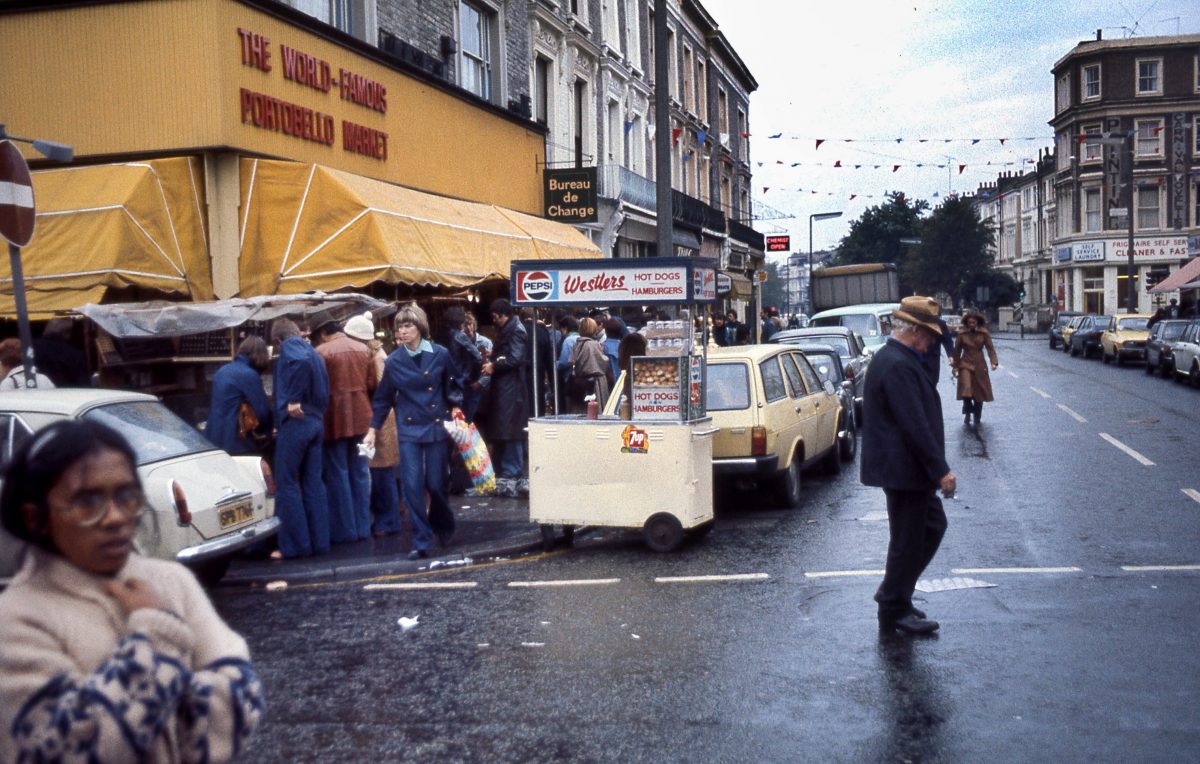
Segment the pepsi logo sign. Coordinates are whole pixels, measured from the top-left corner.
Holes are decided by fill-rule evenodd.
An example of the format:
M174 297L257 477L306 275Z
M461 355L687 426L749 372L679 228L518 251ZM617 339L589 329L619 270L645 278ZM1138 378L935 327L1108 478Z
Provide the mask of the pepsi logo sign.
M555 283L551 276L544 271L523 272L519 281L518 297L522 300L540 301L548 299L553 295Z

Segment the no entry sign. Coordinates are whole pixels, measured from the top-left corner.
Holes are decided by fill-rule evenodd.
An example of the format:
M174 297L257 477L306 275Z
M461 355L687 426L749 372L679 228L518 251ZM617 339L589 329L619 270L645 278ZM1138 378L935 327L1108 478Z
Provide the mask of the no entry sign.
M31 178L27 163L17 148L9 141L0 141L0 234L15 246L23 247L29 243L34 232L35 212L34 196Z

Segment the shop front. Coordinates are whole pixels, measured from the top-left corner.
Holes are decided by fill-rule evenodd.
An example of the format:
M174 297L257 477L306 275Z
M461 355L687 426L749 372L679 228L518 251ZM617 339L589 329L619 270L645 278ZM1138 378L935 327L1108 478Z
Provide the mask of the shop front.
M1058 309L1100 314L1130 312L1127 302L1128 268L1128 243L1124 237L1063 242L1056 245L1051 269L1052 289L1058 301ZM1130 311L1151 313L1162 304L1162 295L1148 292L1150 272L1174 268L1188 257L1188 236L1161 235L1135 237L1134 245L1135 304Z
M142 299L206 300L356 289L385 284L421 290L465 289L506 280L511 260L600 257L599 251L579 230L541 218L544 130L527 120L469 97L442 81L393 61L374 48L272 3L249 0L174 0L169 2L25 3L0 11L3 119L12 132L60 141L75 147L76 161L71 167L51 166L30 154L38 213L33 240L24 252L31 310L40 318L102 301ZM11 280L0 265L0 314L12 315Z

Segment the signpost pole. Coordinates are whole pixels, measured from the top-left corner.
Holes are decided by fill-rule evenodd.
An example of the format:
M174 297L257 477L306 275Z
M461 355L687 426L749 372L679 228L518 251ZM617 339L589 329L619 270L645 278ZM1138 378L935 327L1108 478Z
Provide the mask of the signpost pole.
M32 341L26 299L20 248L15 244L8 242L15 305L18 318L18 328L19 336L22 346L22 358L26 388L37 388Z

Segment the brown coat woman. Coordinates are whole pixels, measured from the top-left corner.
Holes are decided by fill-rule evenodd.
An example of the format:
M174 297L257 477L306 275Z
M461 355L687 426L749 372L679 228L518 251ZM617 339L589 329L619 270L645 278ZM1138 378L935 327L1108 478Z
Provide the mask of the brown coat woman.
M998 359L990 334L985 326L985 319L981 314L972 311L965 314L956 339L952 361L957 383L957 399L963 401L964 424L970 424L973 415L975 425L979 423L983 403L994 401L988 366L983 356L985 348L993 371L998 368Z

